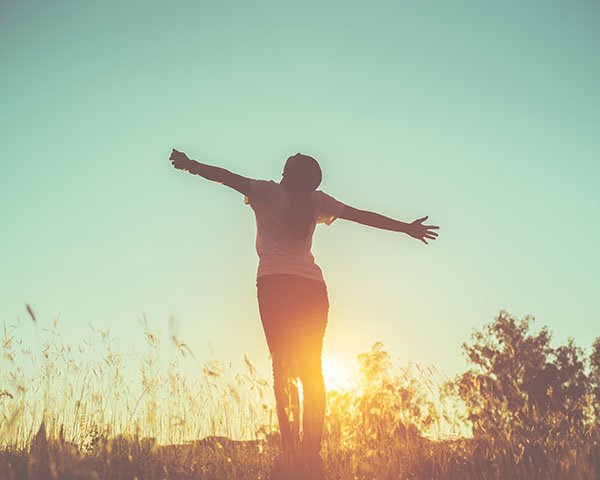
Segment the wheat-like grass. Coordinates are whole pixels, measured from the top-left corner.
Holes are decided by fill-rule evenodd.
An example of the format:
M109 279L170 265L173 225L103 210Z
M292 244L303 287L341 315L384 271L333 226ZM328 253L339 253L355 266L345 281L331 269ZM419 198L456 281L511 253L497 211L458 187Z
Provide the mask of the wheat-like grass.
M200 363L171 326L169 340L177 355L165 361L159 336L150 329L145 318L139 322L147 345L143 354L118 352L110 332L90 327L90 338L76 347L64 341L56 318L50 329L41 329L32 310L28 310L41 339L36 347L27 346L19 335L24 324L3 325L0 383L0 480L27 478L132 479L265 479L279 446L270 381L263 378L246 356L244 371L234 371L230 364L216 358ZM518 430L488 424L479 428L477 437L471 439L464 406L456 394L456 384L439 373L435 367L412 364L401 367L395 364L379 342L371 350L359 356L360 371L346 389L328 392L322 455L325 461L327 478L349 480L400 479L581 479L594 478L600 470L600 439L598 423L591 420L583 431L558 412L536 424L529 424ZM478 395L482 386L474 380L470 388ZM482 396L482 401L491 402L495 399Z

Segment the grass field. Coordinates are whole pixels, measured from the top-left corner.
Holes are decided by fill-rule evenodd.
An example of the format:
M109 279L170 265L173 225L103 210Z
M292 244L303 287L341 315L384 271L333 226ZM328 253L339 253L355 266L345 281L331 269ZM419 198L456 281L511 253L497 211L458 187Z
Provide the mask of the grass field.
M82 346L65 345L55 323L39 352L28 349L16 335L18 328L4 326L0 381L0 480L38 478L67 479L267 479L274 457L280 452L270 382L261 377L248 359L244 372L234 372L223 363L214 359L199 366L187 346L174 336L171 340L179 352L176 358L166 363L161 359L159 338L142 323L149 350L135 359L115 351L109 332L92 330L92 338ZM600 476L600 436L597 422L588 422L583 429L559 415L517 431L490 427L488 431L472 437L460 399L452 395L451 383L440 381L432 367L395 367L380 343L359 357L361 369L355 386L329 392L322 454L327 479L361 480L388 479L594 479ZM191 375L189 365L197 365L196 373Z

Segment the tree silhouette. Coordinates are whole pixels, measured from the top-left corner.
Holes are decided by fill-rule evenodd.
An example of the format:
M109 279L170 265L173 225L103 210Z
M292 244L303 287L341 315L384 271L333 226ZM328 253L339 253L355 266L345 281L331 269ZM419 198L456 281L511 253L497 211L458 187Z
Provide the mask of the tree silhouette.
M470 369L458 378L456 384L458 393L466 405L468 417L473 426L474 436L512 432L534 432L538 435L545 435L569 428L583 429L589 419L589 382L585 372L585 363L582 350L571 340L565 345L554 348L550 345L551 335L545 326L537 333L530 331L534 318L529 316L519 321L505 312L501 312L494 321L484 326L482 331L474 331L470 344L464 343L462 347L471 365Z
M593 406L594 413L597 425L600 426L600 337L597 337L592 347L592 352L590 356L590 364L591 368L590 379L590 388L592 396Z

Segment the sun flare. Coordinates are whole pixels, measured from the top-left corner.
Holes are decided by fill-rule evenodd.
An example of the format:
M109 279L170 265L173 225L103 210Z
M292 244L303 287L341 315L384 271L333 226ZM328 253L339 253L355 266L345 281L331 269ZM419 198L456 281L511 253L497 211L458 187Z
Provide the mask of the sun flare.
M335 359L328 357L322 357L322 369L326 390L341 390L348 384L348 375Z

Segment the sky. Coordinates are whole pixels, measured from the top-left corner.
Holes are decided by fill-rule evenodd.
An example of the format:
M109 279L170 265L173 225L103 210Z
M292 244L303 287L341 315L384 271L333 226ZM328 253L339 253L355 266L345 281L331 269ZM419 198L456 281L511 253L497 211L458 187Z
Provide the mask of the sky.
M373 2L204 1L54 2L3 0L0 7L0 320L8 326L28 319L24 304L30 304L42 328L58 317L64 340L76 344L89 335L89 325L110 331L122 351L145 348L140 318L167 338L172 317L178 335L202 360L212 354L240 365L245 354L267 372L268 354L256 303L255 227L252 212L237 192L174 169L167 158L174 147L194 158L254 178L279 180L286 157L301 151L320 161L324 176L321 189L344 203L406 221L429 215L430 223L441 226L439 239L426 246L402 234L372 229L342 220L317 228L312 250L327 282L331 307L323 354L350 373L357 367L356 357L380 340L397 363L431 364L450 377L466 368L460 345L503 309L515 316L535 315L537 328L547 324L558 343L570 337L586 349L600 333L598 299L600 178L600 4L592 1L415 1ZM34 337L26 323L22 335Z

